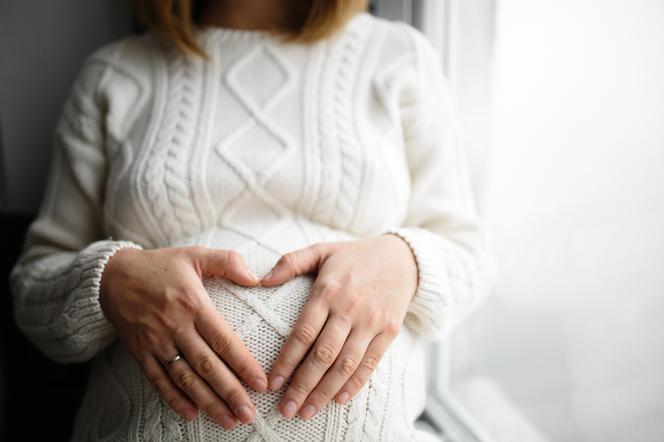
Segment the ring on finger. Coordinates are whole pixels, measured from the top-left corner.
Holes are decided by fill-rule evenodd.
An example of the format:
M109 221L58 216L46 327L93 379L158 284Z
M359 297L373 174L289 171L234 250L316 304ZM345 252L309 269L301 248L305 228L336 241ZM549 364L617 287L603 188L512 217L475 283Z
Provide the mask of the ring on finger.
M166 361L164 363L165 368L168 370L171 364L181 359L184 359L184 355L181 353L179 352L170 358Z

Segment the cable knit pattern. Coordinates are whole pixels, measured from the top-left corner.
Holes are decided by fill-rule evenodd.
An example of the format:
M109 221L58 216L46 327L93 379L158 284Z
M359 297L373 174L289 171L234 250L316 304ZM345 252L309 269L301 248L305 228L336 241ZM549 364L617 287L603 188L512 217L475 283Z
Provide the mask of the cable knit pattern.
M285 43L267 33L216 28L198 29L196 35L211 61L186 56L165 45L156 34L134 36L101 48L86 61L66 104L58 127L49 184L40 213L28 231L24 251L11 274L16 320L22 331L50 357L63 363L94 359L86 393L74 426L73 441L377 441L426 439L410 420L423 409L425 394L405 372L425 376L421 347L427 339L441 337L475 309L489 292L493 271L485 232L476 214L449 91L434 48L419 32L404 24L387 22L363 13L353 18L340 33L312 45ZM265 274L282 254L321 241L343 241L382 234L396 234L411 248L418 270L418 285L401 330L364 388L345 405L331 403L309 420L284 420L276 408L284 390L259 394L248 389L257 411L255 422L226 432L202 411L192 423L182 420L156 393L103 314L98 297L105 264L122 247L153 248L196 244L240 251L253 273ZM316 277L307 274L274 288L245 288L211 276L202 282L214 305L268 372L306 302Z
M334 88L334 103L333 107L335 115L337 143L341 157L341 171L344 178L341 183L341 187L336 191L336 202L335 211L338 225L343 225L345 229L350 229L355 215L357 189L361 189L364 172L362 153L362 148L358 141L353 121L354 78L356 78L363 46L360 33L351 31L346 36L342 46L343 52L340 57L337 75L337 83Z
M147 165L144 176L147 197L150 202L153 215L159 228L165 230L164 236L166 241L173 241L182 236L189 236L199 228L199 220L192 202L192 196L186 181L186 168L196 115L196 105L200 100L200 74L196 68L200 60L182 57L174 47L167 55L167 62L169 78L168 91L161 124L158 130L151 160ZM160 186L165 186L166 192L161 191Z

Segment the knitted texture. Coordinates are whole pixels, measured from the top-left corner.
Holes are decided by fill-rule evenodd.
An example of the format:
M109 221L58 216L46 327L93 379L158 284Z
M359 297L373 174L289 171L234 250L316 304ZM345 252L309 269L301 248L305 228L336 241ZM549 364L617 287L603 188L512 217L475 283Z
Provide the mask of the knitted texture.
M152 34L131 37L101 48L88 58L73 88L57 128L48 188L39 215L28 231L24 250L11 275L17 324L50 358L67 363L94 359L88 387L75 422L73 440L168 441L370 441L423 439L412 423L424 405L423 383L414 381L412 372L424 376L420 348L425 340L441 336L476 308L490 290L493 272L485 232L476 215L450 95L435 49L419 32L402 23L390 23L361 12L337 34L312 45L285 43L267 33L216 28L199 29L196 35L211 61L185 56ZM103 268L112 255L122 247L153 248L192 245L238 250L254 273L264 275L282 254L317 242L348 240L393 233L409 244L418 268L418 286L402 329L365 387L347 405L329 404L310 421L282 419L276 408L284 390L259 394L248 389L257 409L255 422L230 431L222 429L203 412L192 423L181 419L156 393L103 314L98 299ZM227 320L267 373L307 300L315 276L307 274L275 288L244 288L217 278L205 278L203 284L220 314Z

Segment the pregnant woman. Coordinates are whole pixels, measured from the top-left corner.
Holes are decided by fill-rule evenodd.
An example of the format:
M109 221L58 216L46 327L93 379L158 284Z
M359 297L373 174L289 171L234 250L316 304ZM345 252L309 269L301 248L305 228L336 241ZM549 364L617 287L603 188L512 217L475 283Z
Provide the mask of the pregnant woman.
M360 0L142 0L135 4L149 31L103 47L87 58L58 124L48 188L38 216L28 231L24 251L11 275L17 324L50 357L60 362L95 361L74 427L73 440L169 441L278 440L336 441L426 440L413 424L424 405L423 343L442 336L476 307L490 290L492 276L491 253L474 206L447 83L432 45L412 27L371 17Z

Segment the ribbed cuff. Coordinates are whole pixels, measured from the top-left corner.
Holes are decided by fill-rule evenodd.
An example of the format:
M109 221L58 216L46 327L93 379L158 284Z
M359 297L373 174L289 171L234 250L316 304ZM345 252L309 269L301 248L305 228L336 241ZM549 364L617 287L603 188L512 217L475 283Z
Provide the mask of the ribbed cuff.
M441 260L440 253L436 246L437 244L436 238L432 238L432 233L420 227L400 227L390 229L384 232L397 235L408 244L415 257L418 270L418 285L406 315L404 323L418 335L431 337L437 334L441 327L443 311L443 295L444 291L443 278L441 274Z
M69 325L69 338L72 344L70 348L75 349L80 353L70 356L77 360L87 360L115 339L116 331L103 313L99 298L101 283L101 279L107 263L116 252L124 248L143 249L140 245L127 241L117 241L109 239L92 243L81 252L79 260L81 267L79 284L74 290L73 302L65 310L66 320Z

